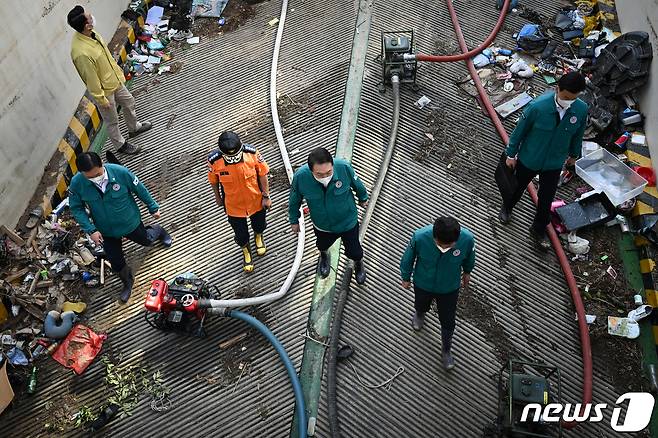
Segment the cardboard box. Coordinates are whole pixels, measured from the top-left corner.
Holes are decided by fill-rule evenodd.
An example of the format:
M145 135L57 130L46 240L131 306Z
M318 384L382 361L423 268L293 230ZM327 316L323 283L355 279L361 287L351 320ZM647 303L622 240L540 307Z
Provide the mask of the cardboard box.
M5 409L12 401L14 397L14 393L8 378L6 368L7 362L5 359L0 372L0 413L2 413Z

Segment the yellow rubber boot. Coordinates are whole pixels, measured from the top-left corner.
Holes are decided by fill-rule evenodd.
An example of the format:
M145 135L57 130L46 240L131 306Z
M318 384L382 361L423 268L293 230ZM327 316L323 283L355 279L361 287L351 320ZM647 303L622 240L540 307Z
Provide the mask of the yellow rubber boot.
M251 252L249 246L250 245L246 245L242 247L243 255L243 270L248 273L249 273L253 272L254 268L254 264L253 264Z
M257 256L261 256L265 255L267 250L263 239L263 235L261 234L255 234L255 239L257 251Z

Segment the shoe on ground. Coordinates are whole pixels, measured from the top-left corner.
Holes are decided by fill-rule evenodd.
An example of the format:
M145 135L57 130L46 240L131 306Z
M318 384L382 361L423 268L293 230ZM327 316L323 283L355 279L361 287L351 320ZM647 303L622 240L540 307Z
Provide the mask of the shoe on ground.
M542 235L538 234L534 229L531 229L530 232L531 237L534 241L537 246L543 251L547 251L551 249L551 244L546 234Z
M255 235L256 251L258 256L263 256L265 255L267 250L264 242L262 233L260 233Z
M141 151L141 147L132 144L127 141L125 141L123 145L117 150L117 152L126 154L131 155L137 154Z
M356 282L360 285L364 284L366 280L366 271L363 260L360 260L355 262L355 267L354 274Z
M163 228L162 227L160 239L162 243L165 248L168 248L172 246L173 240L170 234Z
M171 38L176 41L180 41L185 40L192 37L193 33L192 32L188 30L189 31L177 31L177 32L173 34Z
M505 207L503 206L500 211L499 214L499 219L502 224L506 224L510 222L511 218L511 214L512 212Z
M134 276L131 268L126 264L119 273L119 277L122 282L123 287L119 295L119 300L122 304L126 304L129 300L131 295L132 289L134 282Z
M131 138L135 137L140 134L149 130L152 128L152 124L149 122L145 121L140 123L140 127L136 131L130 132L129 133L129 138Z
M250 273L254 271L254 266L251 253L250 248L247 244L246 246L242 247L243 255L243 271L247 273Z
M442 356L442 360L444 369L449 370L453 369L455 366L455 361L450 352L443 352Z
M415 311L412 317L412 327L415 331L419 331L423 328L424 324L424 319L425 315L424 313Z
M318 272L322 279L327 278L330 272L330 263L329 256L328 252L324 251L320 251L320 258L318 264Z

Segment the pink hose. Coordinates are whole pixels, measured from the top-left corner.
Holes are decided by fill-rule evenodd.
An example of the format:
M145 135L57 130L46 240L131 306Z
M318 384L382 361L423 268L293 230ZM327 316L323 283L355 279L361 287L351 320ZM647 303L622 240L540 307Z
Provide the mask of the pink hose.
M465 60L469 71L480 96L482 102L504 144L508 145L509 137L495 111L470 58L484 49L494 40L503 23L511 0L505 0L503 8L495 27L492 32L482 45L469 52L454 8L451 0L447 0L447 5L460 46L463 55L451 56L439 56L417 55L417 61L446 62ZM592 360L590 338L585 316L585 310L581 296L567 257L562 247L557 234L550 224L547 228L548 235L552 244L571 293L578 319L583 365L582 409L592 401ZM538 201L536 189L531 181L527 189L533 201L536 205ZM578 423L573 422L562 425L570 430Z

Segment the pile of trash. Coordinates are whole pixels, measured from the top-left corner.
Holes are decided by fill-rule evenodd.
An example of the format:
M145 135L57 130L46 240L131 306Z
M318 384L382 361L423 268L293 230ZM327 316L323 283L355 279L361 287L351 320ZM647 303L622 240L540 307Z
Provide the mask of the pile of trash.
M629 149L636 151L647 148L644 126L644 117L637 103L636 93L647 83L652 59L652 48L649 35L643 32L619 33L610 10L600 10L606 6L594 1L580 0L562 9L552 19L523 7L510 10L531 21L525 24L513 35L517 46L508 48L492 46L475 56L472 61L498 115L504 119L516 113L535 98L543 88L555 85L563 74L579 70L586 78L587 88L580 98L589 104L589 115L580 158L574 167L562 169L559 193L572 201L556 199L552 207L552 222L573 262L587 262L591 269L601 255L590 255L598 250L589 241L577 234L606 226L620 226L621 232L643 237L658 248L658 216L640 225L630 220L630 214L646 186L656 186L656 177L653 169L630 162L625 152ZM652 309L631 293L626 304L607 309L618 313L608 319L608 334L633 338L639 335L638 321L650 314ZM464 92L477 99L479 94L469 75L456 83ZM611 282L617 280L618 272L610 265L601 264L598 276ZM537 78L545 83L538 86ZM571 181L577 186L568 187Z
M32 394L37 391L37 373L39 362L50 356L63 366L81 375L100 351L105 335L96 333L90 328L82 324L86 307L86 296L90 289L102 286L109 271L109 264L103 259L104 253L87 235L82 235L77 224L67 213L59 215L67 205L67 199L44 221L42 208L38 207L31 211L23 234L4 226L0 227L0 350L0 392L8 396L0 398L0 413L11 402L15 390Z

